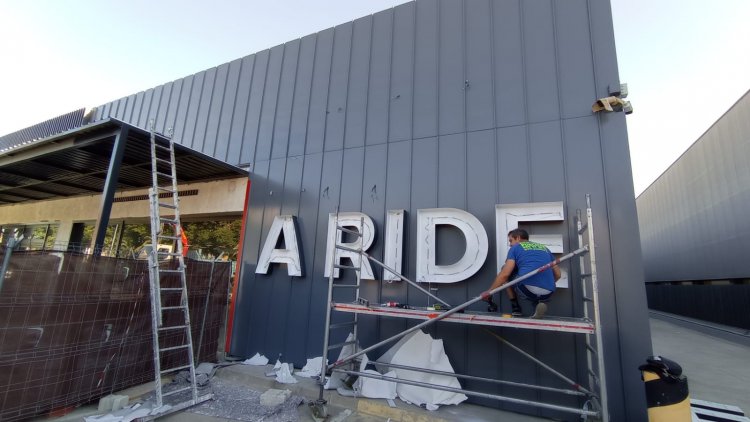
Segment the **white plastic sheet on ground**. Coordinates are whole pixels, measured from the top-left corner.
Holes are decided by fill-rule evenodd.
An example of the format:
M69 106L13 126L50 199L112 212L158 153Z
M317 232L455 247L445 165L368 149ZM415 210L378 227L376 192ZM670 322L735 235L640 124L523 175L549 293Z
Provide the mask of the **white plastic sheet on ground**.
M262 355L258 353L257 352L254 356L242 362L242 364L248 365L261 366L267 365L269 361L269 359Z
M296 372L295 375L303 377L310 378L316 377L320 374L322 365L322 357L318 357L311 359L307 359L307 363L301 370ZM328 362L326 359L326 365Z
M344 374L333 372L325 384L324 389L338 389L344 387L344 383L343 380L348 376ZM355 351L359 349L359 343L355 344L347 344L343 346L338 357L337 361L342 360L342 359L355 353ZM354 335L350 332L347 337L346 340L347 343L354 340Z
M278 367L276 374L275 380L280 383L286 384L290 384L297 383L297 379L293 377L290 369L290 365L283 363L281 363Z
M371 378L360 376L357 381L355 388L360 396L370 398L395 399L397 395L397 386L395 382ZM360 372L376 375L381 375L377 371L365 369L369 361L368 357L364 356L360 366ZM397 378L397 375L395 371L391 371L383 375L388 377Z
M430 369L453 373L454 371L445 353L442 340L435 340L429 335L421 331L417 331L404 337L383 355L378 361L414 367ZM423 405L430 410L436 410L441 405L459 404L468 398L463 394L403 384L398 384L396 390L399 398L404 401L418 405ZM392 370L398 378L408 380L458 388L462 388L457 378L453 377L393 368ZM378 365L378 370L382 372L391 369L384 365Z

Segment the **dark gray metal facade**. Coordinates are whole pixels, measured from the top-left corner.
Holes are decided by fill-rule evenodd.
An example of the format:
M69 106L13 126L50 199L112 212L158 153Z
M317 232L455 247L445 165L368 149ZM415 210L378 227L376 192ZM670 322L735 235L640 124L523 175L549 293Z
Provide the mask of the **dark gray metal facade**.
M462 302L486 289L495 275L495 204L564 201L566 221L560 228L566 251L574 248L574 210L585 207L585 193L592 194L595 217L611 413L618 420L645 420L645 398L637 367L651 351L637 223L624 113L592 115L591 104L619 83L610 8L608 1L494 0L419 0L329 29L101 106L96 118L116 117L142 127L155 117L158 131L174 126L177 141L224 161L250 167L252 181L231 352L244 357L258 352L298 364L321 353L327 283L323 273L328 212L362 211L373 218L379 231L371 253L382 258L382 235L387 209L406 209L404 273L414 277L417 209L449 207L464 209L480 219L491 239L488 258L481 270L467 281L440 286L438 294L452 303ZM442 339L455 370L475 375L554 384L553 378L478 329L443 323L430 331ZM304 277L289 277L278 265L267 275L255 275L259 252L275 215L296 214L305 263ZM583 344L571 334L505 330L502 335L573 378L585 379ZM392 300L423 305L423 295L405 284L365 281L362 295L377 303ZM406 328L406 321L362 318L360 339L366 345ZM580 315L580 291L566 288L556 295L549 313L559 315ZM448 232L439 241L438 259L454 258L461 236ZM520 396L571 405L580 404L535 392L521 392ZM498 387L493 391L518 396L519 392ZM505 405L509 409L528 412L529 408ZM487 388L468 382L466 389Z
M750 248L750 223L746 212L750 199L750 97L749 91L741 98L647 189L637 199L637 204L647 282L740 279L750 278L750 269L747 265L747 252Z

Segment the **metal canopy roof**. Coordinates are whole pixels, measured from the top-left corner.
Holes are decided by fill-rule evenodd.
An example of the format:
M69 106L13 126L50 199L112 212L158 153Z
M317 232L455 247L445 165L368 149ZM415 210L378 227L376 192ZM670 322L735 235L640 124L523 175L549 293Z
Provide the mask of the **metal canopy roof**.
M109 119L46 138L23 144L15 148L0 153L0 205L83 195L99 194L103 192L116 135L123 129L129 130L116 190L143 189L151 186L151 165L150 136L148 132L115 119ZM246 171L175 143L175 155L178 183L183 183L223 179L248 175ZM157 141L166 145L168 138L157 134Z

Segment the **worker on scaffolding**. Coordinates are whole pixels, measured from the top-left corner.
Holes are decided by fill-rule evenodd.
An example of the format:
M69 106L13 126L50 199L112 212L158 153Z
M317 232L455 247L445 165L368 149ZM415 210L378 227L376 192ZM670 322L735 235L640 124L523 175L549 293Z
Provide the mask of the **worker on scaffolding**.
M527 231L522 229L514 229L508 233L508 242L510 247L505 263L488 291L492 290L506 283L513 278L525 275L550 262L555 259L551 252L543 245L529 240L529 235ZM551 271L545 270L505 290L511 302L513 316L522 316L522 309L518 300L519 295L533 303L535 311L531 318L541 318L545 315L547 308L546 303L555 291L555 282L561 277L560 270L557 266L552 266ZM491 296L486 292L482 294L482 298L494 306Z

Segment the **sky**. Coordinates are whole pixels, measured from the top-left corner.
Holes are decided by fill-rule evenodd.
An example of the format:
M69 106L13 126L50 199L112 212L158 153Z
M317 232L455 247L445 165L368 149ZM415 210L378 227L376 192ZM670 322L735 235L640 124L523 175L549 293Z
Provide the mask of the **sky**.
M0 136L82 107L93 107L306 35L400 4L405 0L281 0L274 2L250 0L218 0L211 3L199 0L131 0L124 2L92 0L0 0ZM627 82L634 113L627 118L635 191L637 196L750 88L750 0L611 0L621 82Z

